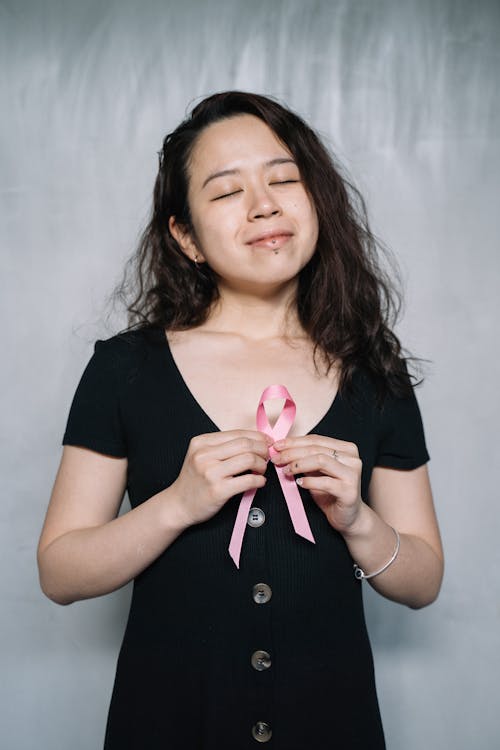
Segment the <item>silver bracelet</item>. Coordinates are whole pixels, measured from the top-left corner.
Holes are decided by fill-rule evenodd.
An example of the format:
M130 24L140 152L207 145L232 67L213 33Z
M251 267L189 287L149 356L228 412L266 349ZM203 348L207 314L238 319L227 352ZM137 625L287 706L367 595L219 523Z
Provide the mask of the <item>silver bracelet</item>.
M369 574L365 574L363 570L355 563L353 564L354 570L354 574L356 578L360 580L365 579L369 579L374 577L385 571L394 561L399 553L400 545L400 538L399 534L397 530L391 526L392 529L396 537L396 545L393 553L391 557L387 563L382 567L374 572Z

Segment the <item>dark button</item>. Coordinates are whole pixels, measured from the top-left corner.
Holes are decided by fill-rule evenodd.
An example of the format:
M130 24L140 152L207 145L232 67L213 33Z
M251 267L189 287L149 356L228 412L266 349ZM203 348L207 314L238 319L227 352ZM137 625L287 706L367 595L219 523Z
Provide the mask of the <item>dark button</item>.
M253 586L252 594L254 601L258 604L262 604L266 603L270 600L272 595L272 591L270 586L264 583L259 583Z
M252 507L249 512L247 524L250 526L255 528L262 526L265 521L265 514L261 509L256 507Z
M259 721L252 727L252 735L254 739L258 742L263 743L267 742L271 739L272 735L272 731L270 726L267 722Z
M267 669L271 666L271 658L269 653L265 651L261 650L257 650L252 654L251 659L251 663L254 669L258 671L263 671Z

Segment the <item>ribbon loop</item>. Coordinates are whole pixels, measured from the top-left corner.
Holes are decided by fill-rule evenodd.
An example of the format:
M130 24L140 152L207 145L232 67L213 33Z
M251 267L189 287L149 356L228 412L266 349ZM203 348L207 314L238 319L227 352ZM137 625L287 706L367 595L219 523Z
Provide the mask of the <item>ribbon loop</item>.
M262 393L257 410L256 422L258 430L270 436L275 442L287 436L293 424L296 413L296 405L285 386L281 385L270 385ZM295 532L304 538L315 543L297 486L294 478L286 475L281 467L275 466L279 481L284 495ZM249 510L257 488L245 491L241 498L229 546L229 552L238 570L242 544ZM264 406L265 401L275 398L284 398L285 402L281 412L273 428L269 423ZM268 453L272 457L278 453L271 445Z

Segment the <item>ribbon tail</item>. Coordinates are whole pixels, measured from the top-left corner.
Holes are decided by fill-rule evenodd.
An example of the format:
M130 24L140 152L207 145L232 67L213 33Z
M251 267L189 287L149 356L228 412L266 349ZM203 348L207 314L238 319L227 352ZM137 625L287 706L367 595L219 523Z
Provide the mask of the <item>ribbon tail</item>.
M296 484L295 479L288 477L281 468L276 466L276 470L288 508L295 532L299 535L315 544L315 540L310 527L299 491Z
M239 569L239 564L242 544L251 503L256 493L256 488L245 491L241 498L229 546L229 553L237 568Z

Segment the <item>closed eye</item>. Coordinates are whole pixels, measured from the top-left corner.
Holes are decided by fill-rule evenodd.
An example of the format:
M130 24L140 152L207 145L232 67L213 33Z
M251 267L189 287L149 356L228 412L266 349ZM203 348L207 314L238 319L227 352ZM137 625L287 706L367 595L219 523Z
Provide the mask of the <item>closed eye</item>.
M243 191L239 188L238 190L232 191L228 193L223 194L212 199L212 202L220 200L225 198L230 197L239 193ZM300 182L300 180L294 179L287 179L289 180L274 181L268 184L272 185L291 184Z
M216 201L225 198L235 195L240 192L243 192L239 189L225 194L223 194L212 199L212 201Z

